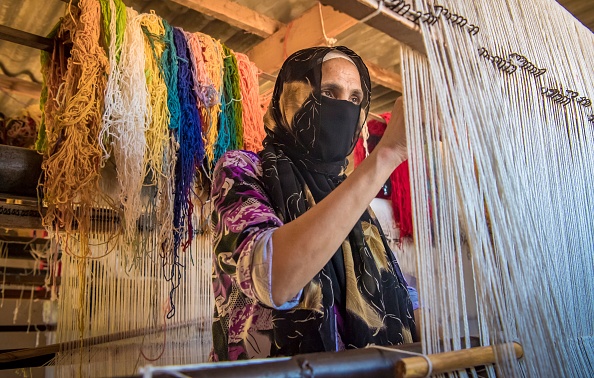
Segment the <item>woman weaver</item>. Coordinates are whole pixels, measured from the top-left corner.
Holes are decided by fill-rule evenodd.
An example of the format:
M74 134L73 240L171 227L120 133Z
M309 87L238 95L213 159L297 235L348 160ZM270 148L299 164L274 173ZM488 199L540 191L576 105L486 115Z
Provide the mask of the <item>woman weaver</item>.
M280 356L411 342L417 339L411 299L400 269L375 218L368 210L368 206L396 166L406 159L406 137L401 102L397 101L394 114L383 137L370 155L348 177L344 174L348 155L352 152L368 112L370 99L370 80L368 72L360 57L346 47L315 47L296 52L286 60L278 76L270 106L265 116L266 136L260 154L243 151L229 151L219 160L215 169L212 188L214 240L213 281L215 308L213 327L213 361Z

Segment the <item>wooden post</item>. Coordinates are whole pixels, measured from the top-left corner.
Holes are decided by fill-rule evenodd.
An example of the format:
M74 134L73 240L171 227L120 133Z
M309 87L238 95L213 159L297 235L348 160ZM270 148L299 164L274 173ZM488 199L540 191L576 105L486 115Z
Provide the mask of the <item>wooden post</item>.
M518 359L523 356L523 347L519 344L514 342L493 346L478 347L455 351L428 355L426 357L431 361L432 367L431 374L440 374L476 366L492 364L496 363L496 356L495 349L501 350L513 347L515 356ZM415 378L426 377L429 372L429 366L427 361L424 356L404 358L397 362L396 367L396 377L401 378Z

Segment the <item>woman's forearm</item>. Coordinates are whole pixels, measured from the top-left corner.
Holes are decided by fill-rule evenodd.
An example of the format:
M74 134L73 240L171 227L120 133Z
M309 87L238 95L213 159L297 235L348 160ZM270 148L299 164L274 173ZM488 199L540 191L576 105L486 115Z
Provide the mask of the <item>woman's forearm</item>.
M348 178L323 200L296 219L280 227L273 233L272 290L272 297L275 304L279 305L291 299L326 265L387 179L396 166L407 158L393 149L378 145L374 151L350 174Z

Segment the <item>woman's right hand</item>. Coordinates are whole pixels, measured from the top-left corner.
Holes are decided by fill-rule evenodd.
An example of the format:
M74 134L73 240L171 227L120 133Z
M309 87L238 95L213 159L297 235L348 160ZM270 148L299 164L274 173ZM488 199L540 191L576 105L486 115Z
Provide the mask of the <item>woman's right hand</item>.
M391 117L386 129L381 139L376 148L381 148L387 151L393 163L398 165L408 158L406 131L404 117L403 97L401 95L395 102L391 113Z

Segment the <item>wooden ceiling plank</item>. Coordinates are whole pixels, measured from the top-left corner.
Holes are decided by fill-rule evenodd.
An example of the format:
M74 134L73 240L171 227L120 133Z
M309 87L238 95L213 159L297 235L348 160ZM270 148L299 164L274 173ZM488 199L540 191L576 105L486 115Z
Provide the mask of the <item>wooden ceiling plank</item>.
M267 73L272 74L279 70L287 56L300 49L313 46L318 46L326 44L323 34L319 10L318 5L316 5L288 24L280 28L277 32L270 36L247 52L248 57L254 62L259 69ZM357 23L357 20L343 13L336 11L330 7L325 6L321 8L324 19L324 28L328 38L334 38Z
M282 27L282 23L257 12L249 8L228 0L170 0L173 2L220 20L234 26L265 38L273 34Z
M378 65L368 61L365 61L365 65L367 66L370 76L373 82L391 89L397 92L402 93L402 79L401 75L389 70L383 68Z
M366 21L365 23L381 31L402 43L406 44L426 56L426 51L420 29L410 18L417 12L413 9L407 10L406 16L400 15L388 9L384 8L380 13ZM335 9L348 15L358 20L360 20L374 13L378 7L378 1L374 0L321 0L322 4L331 6Z
M248 57L261 70L269 74L273 74L279 70L287 56L300 49L312 46L327 44L323 33L319 7L316 5L266 39L247 52ZM328 6L321 6L324 23L324 30L328 38L334 38L358 23L357 20ZM366 61L371 78L374 83L382 85L398 92L402 92L402 84L400 75L380 67L373 63Z
M41 88L41 84L36 83L29 81L4 75L0 75L0 89L9 92L13 94L21 95L36 99L40 99Z

